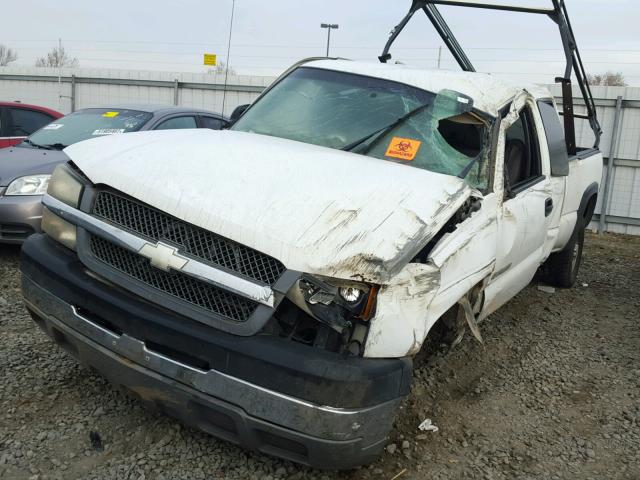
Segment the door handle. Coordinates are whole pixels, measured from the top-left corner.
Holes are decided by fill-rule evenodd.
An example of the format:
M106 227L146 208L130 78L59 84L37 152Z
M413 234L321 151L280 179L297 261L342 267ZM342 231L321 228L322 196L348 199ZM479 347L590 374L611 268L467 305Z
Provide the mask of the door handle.
M548 217L551 213L553 210L553 199L551 198L547 198L545 201L545 217Z

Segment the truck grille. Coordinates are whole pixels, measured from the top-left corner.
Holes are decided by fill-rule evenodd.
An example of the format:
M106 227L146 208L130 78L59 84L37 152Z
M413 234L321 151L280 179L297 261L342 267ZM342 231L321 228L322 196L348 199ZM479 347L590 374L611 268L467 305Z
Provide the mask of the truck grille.
M205 311L219 315L236 322L246 322L257 308L257 303L227 291L175 271L165 272L151 266L148 259L99 237L91 236L89 242L89 247L93 256L102 262L126 275L175 298Z
M216 266L222 267L264 284L273 285L285 270L284 265L274 258L191 224L142 203L109 191L99 191L96 197L92 213L96 216L155 241L164 241L179 246L180 251Z

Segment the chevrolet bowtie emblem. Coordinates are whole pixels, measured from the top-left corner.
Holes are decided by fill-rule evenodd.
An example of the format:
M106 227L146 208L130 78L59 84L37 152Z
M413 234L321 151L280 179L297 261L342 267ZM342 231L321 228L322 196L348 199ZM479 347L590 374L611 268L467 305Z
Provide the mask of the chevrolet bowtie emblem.
M147 243L137 252L141 255L149 259L152 266L153 266L164 271L175 270L180 270L188 263L188 259L178 254L176 248L160 242L156 244Z

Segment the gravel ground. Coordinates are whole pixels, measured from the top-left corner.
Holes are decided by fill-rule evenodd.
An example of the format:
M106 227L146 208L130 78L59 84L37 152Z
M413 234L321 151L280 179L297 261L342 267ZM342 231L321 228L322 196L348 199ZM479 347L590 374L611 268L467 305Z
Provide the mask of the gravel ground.
M452 352L436 345L417 360L415 385L397 420L387 452L372 466L341 473L315 471L259 454L252 453L183 426L169 417L147 410L142 405L80 366L53 345L28 317L19 297L18 249L0 246L0 329L3 338L0 353L0 478L63 479L222 479L386 479L459 478L500 479L640 479L640 238L608 235L603 238L588 235L582 270L576 288L546 294L533 284L481 325L485 345L477 344L469 334ZM439 427L438 433L418 431L417 425L428 417Z

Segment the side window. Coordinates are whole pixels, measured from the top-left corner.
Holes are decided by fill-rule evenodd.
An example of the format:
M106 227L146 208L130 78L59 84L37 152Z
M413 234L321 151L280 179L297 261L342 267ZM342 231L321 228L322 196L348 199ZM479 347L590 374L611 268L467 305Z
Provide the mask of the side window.
M12 121L12 125L8 136L27 136L54 120L50 116L33 110L14 108L9 109Z
M220 119L213 117L204 116L200 116L200 128L206 128L215 130L219 130L227 123Z
M176 117L166 120L158 125L155 130L184 129L197 128L195 117L191 116L183 116L181 117Z
M4 114L5 109L2 107L0 107L0 137L7 136L8 136L8 132L5 132L3 128L4 122L4 118L5 112Z
M525 186L532 180L541 176L542 171L539 145L532 114L529 107L525 107L520 113L519 118L506 132L505 147L505 187L513 190L520 186Z

